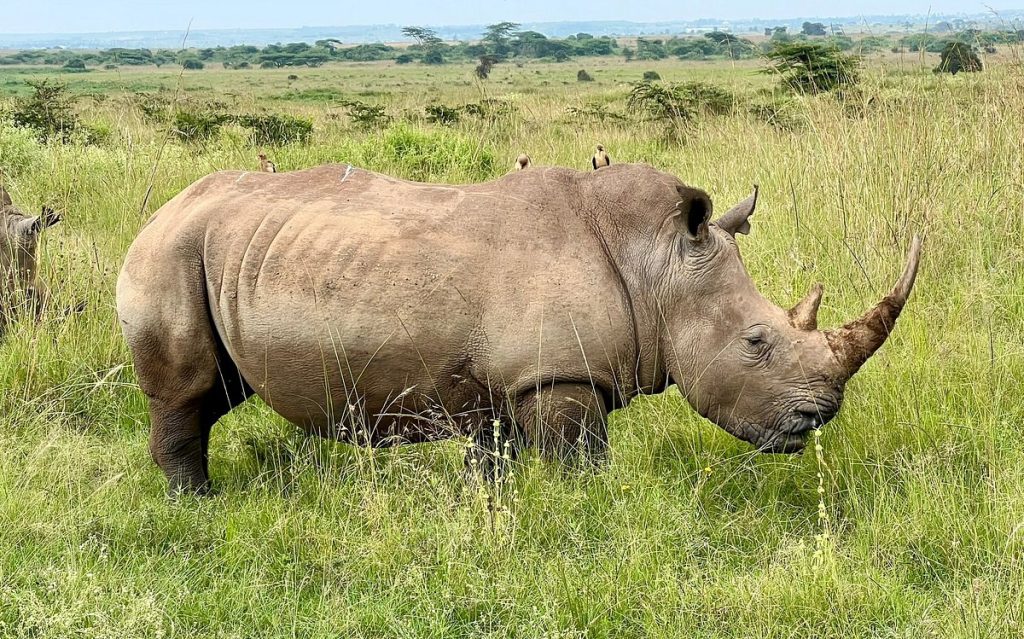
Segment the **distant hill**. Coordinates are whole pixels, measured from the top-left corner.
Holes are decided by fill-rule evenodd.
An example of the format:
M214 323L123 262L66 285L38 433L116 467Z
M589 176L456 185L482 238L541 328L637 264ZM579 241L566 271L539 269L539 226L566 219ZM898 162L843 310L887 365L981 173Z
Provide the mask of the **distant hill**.
M848 33L870 31L919 29L945 22L957 30L972 28L1024 29L1024 9L972 15L915 15L832 17L803 17L784 20L765 20L757 19L725 21L712 19L643 23L620 21L598 21L523 23L520 29L537 31L551 37L563 37L581 32L594 35L627 36L698 33L717 29L734 33L761 33L766 27L787 26L791 32L798 32L805 21L820 22L833 29ZM190 31L184 44L188 47L208 47L246 45L262 46L275 43L308 42L329 38L336 38L347 44L407 41L401 32L402 25L382 25L307 27L271 29L215 29ZM11 49L51 48L55 47L93 49L117 47L136 48L174 48L182 46L185 31L181 30L64 34L0 34L0 48ZM475 40L483 33L484 25L432 26L446 40Z

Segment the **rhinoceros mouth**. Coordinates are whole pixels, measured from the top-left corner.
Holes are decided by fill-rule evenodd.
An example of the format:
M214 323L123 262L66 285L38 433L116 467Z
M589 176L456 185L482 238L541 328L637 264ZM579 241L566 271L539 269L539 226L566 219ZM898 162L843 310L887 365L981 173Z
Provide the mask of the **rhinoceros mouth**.
M795 454L801 452L806 448L807 431L796 433L780 433L770 438L768 442L759 447L760 452L772 454Z

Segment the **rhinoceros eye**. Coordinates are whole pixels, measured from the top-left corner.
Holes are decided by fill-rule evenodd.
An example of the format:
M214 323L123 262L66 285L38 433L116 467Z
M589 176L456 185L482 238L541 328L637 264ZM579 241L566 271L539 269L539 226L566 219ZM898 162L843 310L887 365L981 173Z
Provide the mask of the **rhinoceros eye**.
M768 327L764 326L754 326L747 330L742 335L742 342L746 350L753 355L761 356L766 352L770 345L770 335Z

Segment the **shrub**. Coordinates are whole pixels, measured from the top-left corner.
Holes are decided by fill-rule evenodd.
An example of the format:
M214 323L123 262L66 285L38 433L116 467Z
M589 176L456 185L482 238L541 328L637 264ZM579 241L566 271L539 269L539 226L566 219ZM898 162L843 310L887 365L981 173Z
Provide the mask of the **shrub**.
M834 46L821 43L794 41L776 42L765 55L769 65L765 72L778 74L784 86L796 92L813 94L855 85L858 81L859 59L855 57L841 52Z
M71 141L72 137L79 125L79 121L73 106L74 100L65 84L44 80L27 82L32 89L32 94L16 101L12 115L12 120L15 125L32 129L40 141L55 140L66 143Z
M395 59L396 64L403 65L411 63L415 60L415 56L408 54L399 54Z
M664 85L648 82L635 83L627 99L627 108L636 113L644 113L653 120L687 120L693 117L696 113L701 112L717 115L731 112L735 103L735 98L729 91L712 84L701 82L690 82L668 85Z
M284 114L241 115L237 120L240 125L250 130L250 137L253 144L259 146L278 146L291 143L307 143L313 131L313 122L307 119Z
M959 41L951 41L946 44L941 52L939 65L933 70L937 73L944 72L954 74L961 72L982 72L983 65L974 47L967 43Z
M351 120L356 126L365 130L369 130L383 127L390 123L392 118L386 114L384 107L377 105L371 105L358 101L349 101L344 103L347 108L347 114Z
M460 118L460 113L458 108L440 104L425 106L428 122L450 126L456 124Z
M603 123L607 121L624 121L626 118L623 114L610 110L607 105L596 103L591 103L581 107L569 106L566 111L568 116L571 120L579 122L594 121Z
M585 70L580 69L577 74L577 82L588 82L593 81L593 77Z
M513 104L507 101L493 98L486 98L477 103L468 103L462 106L462 111L466 114L483 119L487 119L492 121L502 118L510 118L515 114L516 110Z
M194 143L204 141L213 137L219 132L221 125L230 120L229 116L224 114L210 111L196 111L180 110L175 112L171 125L171 133L183 142Z
M137 92L132 96L131 103L140 110L145 120L152 122L165 122L169 119L171 101L167 94L159 93Z
M435 50L429 52L422 56L421 60L424 64L433 65L439 65L444 64L445 61L443 56L440 51Z
M188 58L183 60L181 64L183 69L192 70L200 70L204 68L204 63L197 59L192 58Z
M64 64L62 68L66 71L71 72L85 72L87 69L84 61L78 58L69 60Z
M103 68L105 69L103 70L117 70L118 66L115 64L105 64Z
M294 74L291 74L287 76L287 80L292 81L298 80L299 79L298 75Z
M643 81L649 82L654 81L660 81L661 77L659 73L655 71L645 71L643 74Z

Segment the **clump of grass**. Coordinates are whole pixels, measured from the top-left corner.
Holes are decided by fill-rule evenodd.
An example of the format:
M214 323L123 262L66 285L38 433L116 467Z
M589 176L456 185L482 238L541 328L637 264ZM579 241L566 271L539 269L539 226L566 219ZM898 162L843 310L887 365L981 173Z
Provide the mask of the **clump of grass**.
M400 174L414 180L429 181L442 174L455 174L467 177L493 174L497 165L494 155L471 140L446 131L420 131L404 123L388 129L380 140L370 140L362 151L362 156L373 164L381 164L396 167Z

